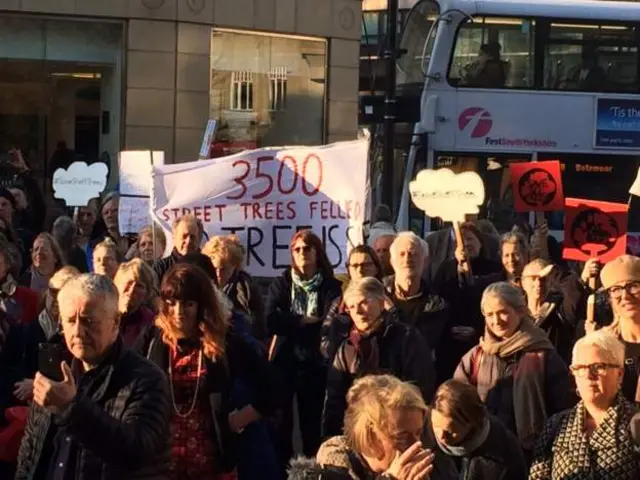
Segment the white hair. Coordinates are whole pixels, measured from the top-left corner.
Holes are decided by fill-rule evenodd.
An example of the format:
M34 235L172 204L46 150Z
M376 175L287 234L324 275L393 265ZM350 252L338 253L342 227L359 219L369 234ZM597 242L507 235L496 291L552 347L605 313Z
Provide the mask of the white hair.
M61 307L68 302L72 302L80 296L88 300L98 300L107 312L113 313L114 317L118 314L118 291L112 280L105 276L94 274L83 274L72 278L65 282L58 294L58 303Z
M386 293L384 285L377 279L373 277L365 277L360 279L350 281L343 295L343 299L345 302L350 298L357 295L362 295L367 298L383 301L386 297Z
M620 367L624 367L625 363L625 348L623 343L612 333L604 329L600 329L588 334L576 341L573 348L572 355L574 361L579 349L586 347L596 347L607 357L608 361Z
M390 254L392 261L396 258L397 254L398 246L401 240L406 239L410 240L414 244L419 245L422 252L422 259L426 260L430 255L428 243L423 239L418 236L412 231L405 231L398 233L396 237L390 247Z

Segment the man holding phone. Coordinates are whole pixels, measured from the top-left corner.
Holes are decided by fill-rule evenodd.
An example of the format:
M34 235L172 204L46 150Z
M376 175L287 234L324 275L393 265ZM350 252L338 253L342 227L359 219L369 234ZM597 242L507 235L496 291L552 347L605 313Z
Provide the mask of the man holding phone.
M125 348L119 335L118 294L114 284L107 277L85 274L73 278L64 284L58 295L60 321L66 346L73 357L71 364L61 361L59 372L50 367L40 369L59 379L50 378L39 371L34 379L33 402L19 455L16 480L65 480L71 478L83 480L118 479L149 479L164 478L168 471L170 456L169 444L170 400L166 375L150 362ZM55 351L50 351L48 362L57 362Z

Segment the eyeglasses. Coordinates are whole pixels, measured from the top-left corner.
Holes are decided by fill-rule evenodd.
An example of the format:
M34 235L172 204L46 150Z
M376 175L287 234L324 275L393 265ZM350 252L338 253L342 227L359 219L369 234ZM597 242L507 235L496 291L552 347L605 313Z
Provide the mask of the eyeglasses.
M308 245L306 245L302 246L293 248L293 251L296 253L310 253L312 249L312 247Z
M569 367L574 376L580 378L584 378L596 376L600 377L605 376L609 369L619 369L623 367L614 364L606 363L592 363L594 364L582 365L573 365Z
M617 300L621 299L623 295L623 291L626 291L628 295L636 297L640 296L640 282L633 281L624 285L609 287L608 292L611 298Z

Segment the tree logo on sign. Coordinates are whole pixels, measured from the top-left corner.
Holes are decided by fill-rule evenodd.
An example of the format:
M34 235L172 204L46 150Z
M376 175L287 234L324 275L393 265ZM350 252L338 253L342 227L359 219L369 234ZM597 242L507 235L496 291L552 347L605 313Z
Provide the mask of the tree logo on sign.
M570 231L572 240L576 248L590 256L594 256L601 255L610 251L615 247L617 241L620 236L620 229L614 217L595 208L589 208L580 212L573 220Z
M533 168L522 175L518 183L518 192L522 201L531 207L542 207L551 203L559 190L555 178L547 171L540 168Z

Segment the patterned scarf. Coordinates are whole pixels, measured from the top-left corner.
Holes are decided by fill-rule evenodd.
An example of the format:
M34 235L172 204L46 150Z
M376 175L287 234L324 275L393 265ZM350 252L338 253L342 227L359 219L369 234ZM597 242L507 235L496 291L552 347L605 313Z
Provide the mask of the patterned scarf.
M291 298L291 312L295 314L306 316L316 316L319 314L318 309L318 291L324 279L322 274L319 270L310 280L302 280L295 270L291 270L292 285Z

